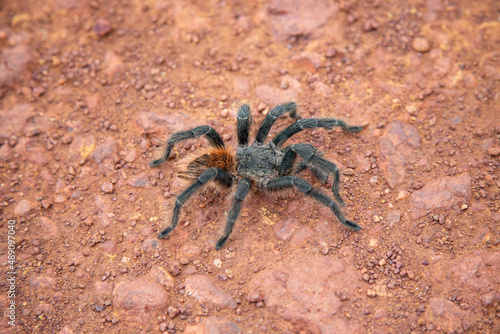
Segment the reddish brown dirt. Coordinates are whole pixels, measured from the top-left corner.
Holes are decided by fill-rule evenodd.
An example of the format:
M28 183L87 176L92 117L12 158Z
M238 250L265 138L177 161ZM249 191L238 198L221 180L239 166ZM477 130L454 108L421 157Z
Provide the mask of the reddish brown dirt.
M2 278L0 304L4 316L0 325L3 333L362 333L500 333L500 160L500 7L497 1L300 1L187 1L17 0L0 4L0 229L0 259L9 278L8 230L15 225L15 288ZM319 129L300 132L289 143L309 142L341 168L341 193L347 203L343 213L364 228L354 233L341 226L328 209L294 191L279 199L255 192L248 200L225 247L218 252L213 247L222 230L232 195L218 188L207 187L199 191L182 209L179 227L165 240L156 239L159 231L169 224L175 197L187 185L177 177L181 159L198 153L209 144L205 139L189 140L176 146L173 157L157 169L147 167L170 134L205 123L216 128L230 147L236 145L235 116L240 103L249 101L256 126L274 104L294 99L303 117L334 117L365 128L358 134ZM301 175L328 194L332 183L321 185L306 171ZM271 131L272 136L293 121L282 116ZM14 327L8 318L10 301L16 302Z

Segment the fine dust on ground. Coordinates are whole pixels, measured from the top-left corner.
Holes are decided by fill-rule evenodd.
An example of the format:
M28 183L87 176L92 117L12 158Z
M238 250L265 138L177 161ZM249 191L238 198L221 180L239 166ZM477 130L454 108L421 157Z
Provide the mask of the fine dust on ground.
M407 1L308 0L219 1L135 0L59 0L37 1L3 1L0 7L0 251L4 272L8 272L8 220L15 221L16 326L9 325L9 283L0 281L1 333L418 333L498 333L500 329L500 172L500 26L498 1L433 0ZM321 129L302 131L288 143L309 142L340 167L344 214L364 228L354 233L342 226L328 209L294 191L277 198L257 193L249 198L224 249L215 252L214 246L224 226L232 194L210 186L197 192L182 209L178 228L167 238L159 241L156 234L168 224L175 198L186 184L177 177L178 162L208 146L206 139L189 140L176 146L171 159L155 169L147 167L170 134L205 123L216 128L229 146L237 145L235 114L241 102L249 102L257 126L274 104L295 100L303 117L334 117L365 128L357 134ZM331 193L331 183L321 184L305 171L301 175L324 192ZM271 137L293 121L282 116L271 131Z

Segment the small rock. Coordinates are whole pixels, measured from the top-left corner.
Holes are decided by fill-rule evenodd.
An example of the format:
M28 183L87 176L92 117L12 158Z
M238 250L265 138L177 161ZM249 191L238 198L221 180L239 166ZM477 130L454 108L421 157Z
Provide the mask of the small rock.
M255 303L263 300L263 298L258 291L254 290L250 290L252 291L249 291L246 298L248 302L255 302Z
M301 319L307 322L315 322L319 319L331 319L332 313L337 314L343 306L341 291L353 291L350 282L358 280L358 272L349 264L343 260L328 256L315 257L314 261L308 261L306 257L299 256L294 259L284 257L282 263L277 263L268 269L259 271L248 284L248 291L258 291L259 296L265 301L265 306L271 308L278 307L280 313L294 319ZM321 330L322 333L337 333L333 328L329 330ZM351 333L356 331L348 330L346 331L338 331L338 333ZM258 299L257 295L252 293L253 297Z
M147 323L156 317L156 312L163 313L167 309L169 301L169 297L164 288L160 284L141 278L125 281L117 285L113 292L113 302L114 310L116 311L128 320L141 323Z
M471 184L471 179L469 173L464 173L455 177L444 177L428 183L421 189L412 193L410 200L410 210L412 218L416 219L438 209L443 209L445 210L455 208L458 210L458 203L462 202L467 202L470 198L472 193Z
M57 236L58 232L58 230L57 226L50 218L44 217L40 217L40 226L44 232L41 236L43 239L48 240L52 239L53 237Z
M97 147L96 148L92 153L91 155L93 160L98 164L102 163L105 159L110 159L114 158L115 155L116 157L116 153L118 150L118 144L116 140L111 138L107 138L105 142Z
M331 3L325 0L311 0L307 2L299 1L293 1L273 0L269 2L269 9L267 12L267 21L271 27L271 31L280 41L284 42L295 36L307 36L319 31L321 27L325 25L331 16L339 12L339 5L335 3Z
M342 174L347 176L351 176L355 175L355 173L353 169L349 168L348 168L344 170L343 170Z
M34 97L39 97L45 93L45 89L41 86L35 86L32 93Z
M290 219L280 221L273 226L273 229L277 237L282 240L289 240L297 227L297 223L295 219L293 218L288 218Z
M50 208L52 204L50 200L46 199L43 199L41 202L42 206L44 209L48 209Z
M458 332L463 332L467 330L469 325L467 321L468 317L468 312L461 310L459 306L450 301L443 298L437 297L433 297L429 302L430 307L428 311L433 313L433 315L428 314L428 318L435 319L436 325L439 324L439 326L444 328L445 331L449 333Z
M397 210L393 210L395 211L390 211L387 215L387 221L389 222L390 226L393 226L395 224L399 223L401 218L401 211Z
M490 292L481 296L480 299L483 305L483 306L487 307L488 306L493 302L495 295L495 291L490 291Z
M143 243L143 251L147 253L151 253L155 252L158 248L158 238L149 238L151 239L146 239Z
M222 266L222 260L220 259L215 259L213 262L213 263L217 268L221 268Z
M26 199L23 199L15 206L14 211L15 216L22 217L26 216L30 214L34 208L34 207L33 203Z
M138 175L136 178L132 179L128 182L131 186L139 188L147 188L151 187L151 183L149 180L147 175L145 174L140 174L142 175Z
M113 184L110 182L104 182L102 185L101 189L104 193L108 193L108 194L113 192Z
M54 202L58 204L63 203L66 201L66 197L63 195L59 195L55 197Z
M377 30L380 26L380 24L375 20L371 19L366 21L364 27L364 31L369 32L367 31L372 31Z
M414 40L412 45L414 50L418 52L428 52L430 49L430 45L427 39L426 39L422 37L416 37Z
M404 181L407 171L407 167L409 158L416 155L421 146L421 139L417 129L415 127L400 121L394 121L388 125L384 133L379 140L378 147L379 165L384 172L387 183L393 189L398 185Z
M311 227L307 226L303 226L294 232L290 241L291 244L298 247L302 246L307 243L309 239L313 236L314 233Z
M179 309L171 306L169 306L167 311L170 318L170 319L174 319L180 312Z
M423 183L419 181L415 181L417 182L414 182L412 186L413 186L413 189L418 190L422 188L423 187Z
M296 66L300 68L303 68L307 70L312 73L315 73L318 68L320 67L322 60L322 56L319 54L314 52L308 51L304 51L299 54L300 55L295 56L292 58L292 62Z
M169 266L169 271L172 276L176 276L179 275L182 270L181 265L179 261L174 260L174 261L171 262Z
M153 266L150 271L148 275L150 277L154 280L160 284L165 287L166 290L169 290L173 288L175 283L175 280L169 272L165 269L161 267L155 266Z
M488 154L492 156L496 156L500 155L500 147L492 147L488 149L487 150L487 154Z
M29 277L29 284L30 290L34 291L37 295L47 296L51 295L55 292L53 290L55 286L54 279L50 277L44 276L34 276L34 275Z
M111 79L117 74L125 70L126 66L120 56L119 56L114 52L110 50L107 50L104 56L104 60L102 64L103 72L107 77Z
M335 48L333 47L329 48L325 53L325 55L327 58L331 58L335 57L336 53L337 53Z
M201 248L192 244L185 244L182 248L182 254L187 257L190 258L192 258L200 256L202 252Z
M93 30L96 35L100 37L106 36L108 34L113 30L112 26L108 20L101 18L99 18L92 27Z
M136 150L134 149L130 149L132 150L128 151L124 158L124 161L128 163L133 163L135 161L136 157Z
M12 86L16 83L28 78L31 74L30 65L34 63L37 58L33 49L29 46L25 44L20 44L10 48L6 47L2 47L2 52L0 56L0 85ZM3 134L8 132L0 131ZM3 127L0 124L0 129Z
M373 298L377 296L376 292L374 290L370 289L368 289L367 292L367 296L371 298Z
M208 276L204 275L194 275L187 278L185 282L186 292L191 296L201 301L206 301L214 304L219 307L224 308L236 309L237 305L235 300L229 295L224 292L213 283Z

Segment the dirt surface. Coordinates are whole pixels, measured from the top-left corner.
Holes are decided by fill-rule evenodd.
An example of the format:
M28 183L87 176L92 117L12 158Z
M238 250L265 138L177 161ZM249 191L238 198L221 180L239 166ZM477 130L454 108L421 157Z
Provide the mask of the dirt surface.
M5 275L16 281L0 280L1 333L464 333L500 333L500 98L500 6L498 1L299 1L285 0L257 1L19 0L0 3L0 228L0 257ZM241 102L251 103L254 122L258 126L273 105L290 100L297 101L302 117L334 117L365 128L357 134L322 129L306 130L294 136L288 143L309 142L340 167L344 214L364 227L357 233L343 227L329 210L296 191L278 199L256 192L247 200L231 237L220 252L213 248L222 231L232 196L221 188L204 187L182 207L179 226L163 241L156 234L169 224L175 198L187 184L177 177L178 163L209 145L205 138L189 140L176 146L172 158L158 168L147 167L170 134L205 123L216 128L229 146L237 146L235 115ZM331 194L331 180L322 185L307 171L300 174L323 192ZM15 261L8 261L8 233L15 230ZM271 131L272 136L294 121L282 116ZM9 324L9 306L15 301L15 321Z

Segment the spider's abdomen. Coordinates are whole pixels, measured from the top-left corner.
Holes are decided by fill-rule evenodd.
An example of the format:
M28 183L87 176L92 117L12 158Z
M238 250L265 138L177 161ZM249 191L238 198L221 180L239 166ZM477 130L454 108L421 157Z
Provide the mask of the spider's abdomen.
M230 173L234 173L235 164L235 160L232 152L230 152L227 148L223 147L214 147L216 148L211 148L208 152L196 158L195 160L191 161L187 167L186 171L179 172L179 177L186 179L195 179L208 168L216 167L224 170Z
M277 177L278 153L279 152L267 146L251 146L240 149L236 153L236 171L239 176L250 178L252 179L266 177Z

